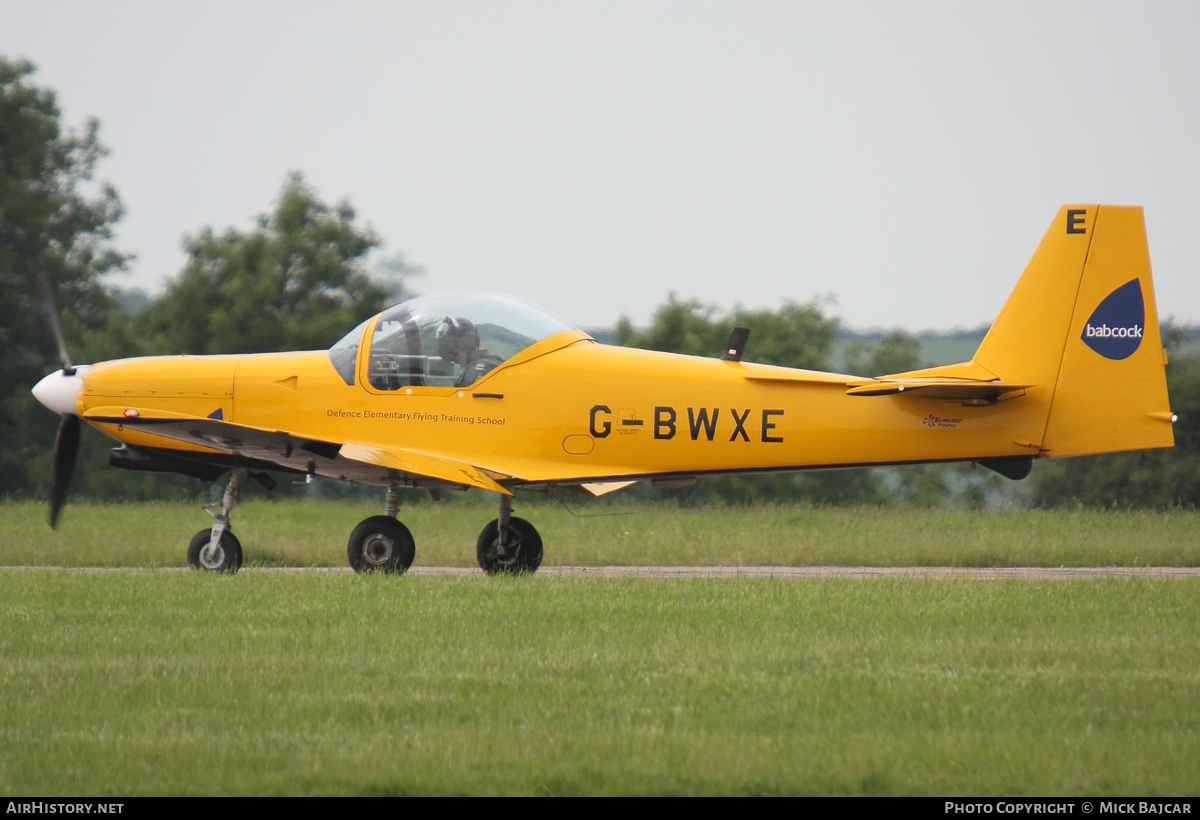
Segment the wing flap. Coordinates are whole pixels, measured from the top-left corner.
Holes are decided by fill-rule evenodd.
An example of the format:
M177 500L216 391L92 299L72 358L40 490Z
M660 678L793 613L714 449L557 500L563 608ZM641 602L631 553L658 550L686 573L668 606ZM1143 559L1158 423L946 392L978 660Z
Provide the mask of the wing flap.
M410 450L352 443L346 443L341 446L341 455L349 459L397 470L401 472L426 476L457 484L463 484L508 495L512 492L472 465L446 457Z

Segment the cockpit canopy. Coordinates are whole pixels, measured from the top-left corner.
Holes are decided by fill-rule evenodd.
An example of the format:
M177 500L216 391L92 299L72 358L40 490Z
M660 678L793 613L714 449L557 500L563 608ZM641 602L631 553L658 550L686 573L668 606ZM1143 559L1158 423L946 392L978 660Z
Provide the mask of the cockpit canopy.
M355 328L328 351L331 362L347 384L354 384L358 352L366 328L375 322L371 336L366 379L374 389L393 390L408 386L467 386L495 367L543 338L571 328L541 309L519 299L499 294L468 292L417 297L390 308Z

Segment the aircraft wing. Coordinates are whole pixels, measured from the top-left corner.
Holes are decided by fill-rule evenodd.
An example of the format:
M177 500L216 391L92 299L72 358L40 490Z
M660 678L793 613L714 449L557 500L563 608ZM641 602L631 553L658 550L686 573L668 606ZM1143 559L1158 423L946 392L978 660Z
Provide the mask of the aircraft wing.
M278 468L290 471L377 484L397 482L403 486L471 486L506 494L512 492L496 481L513 477L444 456L411 450L345 441L332 441L302 437L284 431L264 429L213 418L205 418L167 411L124 407L96 407L84 413L85 420L100 424L114 424L168 439L200 445L251 461L255 470ZM201 455L181 453L181 457L204 460Z

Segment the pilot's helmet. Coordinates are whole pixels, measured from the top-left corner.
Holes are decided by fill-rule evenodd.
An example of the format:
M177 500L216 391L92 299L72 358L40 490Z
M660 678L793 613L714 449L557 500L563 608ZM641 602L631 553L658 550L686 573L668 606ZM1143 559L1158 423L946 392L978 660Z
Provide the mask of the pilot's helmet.
M466 318L454 318L446 316L436 329L437 351L439 356L447 360L456 361L463 355L472 356L479 346L479 334L474 324Z

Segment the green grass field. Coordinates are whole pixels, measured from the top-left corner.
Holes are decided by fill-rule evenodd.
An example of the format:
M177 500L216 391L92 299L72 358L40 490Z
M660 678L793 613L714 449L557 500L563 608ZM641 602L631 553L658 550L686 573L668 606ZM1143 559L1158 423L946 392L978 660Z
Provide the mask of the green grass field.
M612 503L579 505L579 517L543 497L518 495L516 514L532 521L543 535L546 565L853 565L876 566L1200 566L1200 542L1196 512L1058 511L969 512L868 508L814 508L805 505L697 508ZM195 506L180 504L80 505L68 506L55 533L46 528L44 505L32 503L0 503L0 520L5 534L0 544L0 565L105 566L155 567L184 565L187 540L212 521ZM380 509L358 503L323 501L256 502L236 507L232 521L250 566L346 566L345 544L354 525ZM475 543L482 526L497 514L487 497L478 493L470 500L446 504L425 503L401 507L400 516L416 537L416 565L475 566Z
M516 794L1194 794L1200 772L1200 579L1135 578L1046 581L893 578L865 580L519 578L363 576L339 573L67 572L17 569L0 572L0 792L6 795L511 793ZM543 530L549 564L1135 565L1198 565L1194 513L982 513L765 507L700 510L596 505L594 511L624 514L576 519L560 507L518 500L518 510ZM164 567L183 565L183 544L206 517L182 504L69 507L57 533L46 529L42 506L0 504L0 562L10 565ZM377 510L352 504L257 502L238 508L235 523L251 565L344 565L344 543L355 522ZM473 565L474 536L494 511L484 502L402 507L424 564Z
M63 573L31 570L0 572L0 791L16 794L780 793L795 794L1193 794L1200 779L1200 665L1200 581L1129 579L1053 582L894 579L813 581L362 577L340 574Z

